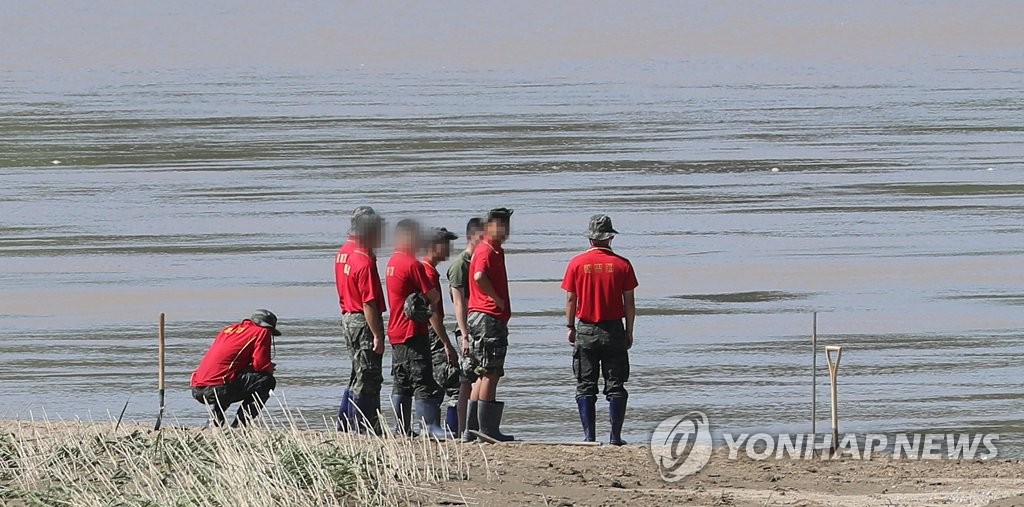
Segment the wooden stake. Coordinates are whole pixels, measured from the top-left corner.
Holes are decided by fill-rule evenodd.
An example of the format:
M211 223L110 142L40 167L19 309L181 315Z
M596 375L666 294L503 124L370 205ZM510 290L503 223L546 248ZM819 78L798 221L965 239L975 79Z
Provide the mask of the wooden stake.
M161 312L159 316L158 337L158 382L159 404L159 410L154 430L160 430L165 407L165 314Z
M832 431L832 452L834 454L838 447L839 443L838 412L838 404L837 375L842 353L842 346L826 346L825 348L829 371L831 388L831 409ZM832 352L836 353L833 361Z

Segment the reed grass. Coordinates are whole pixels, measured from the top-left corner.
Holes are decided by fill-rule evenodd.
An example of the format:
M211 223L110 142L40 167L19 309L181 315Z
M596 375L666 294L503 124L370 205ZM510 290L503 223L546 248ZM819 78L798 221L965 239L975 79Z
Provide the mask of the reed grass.
M0 505L106 506L325 506L352 505L465 504L467 499L445 487L445 482L467 480L470 466L463 454L471 447L419 438L359 435L328 430L334 423L326 420L320 429L312 428L297 413L284 417L262 416L254 428L236 429L166 427L159 431L135 426L75 421L9 421L0 425Z

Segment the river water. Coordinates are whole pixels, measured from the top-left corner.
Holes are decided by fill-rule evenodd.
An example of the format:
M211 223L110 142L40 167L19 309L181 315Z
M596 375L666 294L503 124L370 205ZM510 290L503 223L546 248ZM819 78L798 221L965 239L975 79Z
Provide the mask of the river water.
M392 221L408 216L457 231L469 218L497 205L514 208L513 235L507 245L513 308L508 366L499 396L507 402L505 430L531 440L562 440L578 437L569 347L565 342L559 281L567 260L586 246L582 234L591 213L610 213L620 234L613 246L635 264L640 281L626 439L642 443L665 417L703 409L716 431L807 431L810 427L812 312L819 312L819 344L844 346L839 382L843 431L886 432L933 430L1001 433L1002 453L1024 454L1024 219L1023 71L1019 55L929 58L911 64L748 59L635 60L530 66L395 69L255 67L44 68L6 63L0 76L0 239L0 414L11 417L108 419L128 403L126 419L149 422L156 413L156 317L168 314L168 414L180 424L201 425L204 413L188 394L188 376L217 330L262 306L278 313L284 335L277 341L278 399L314 422L333 414L348 369L333 284L333 258L353 207L370 204ZM818 353L819 430L827 428L827 377L823 352Z

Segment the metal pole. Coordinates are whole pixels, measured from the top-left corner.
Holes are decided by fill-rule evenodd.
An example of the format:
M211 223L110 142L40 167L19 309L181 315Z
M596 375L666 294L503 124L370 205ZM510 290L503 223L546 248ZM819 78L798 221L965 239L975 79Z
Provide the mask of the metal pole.
M811 430L812 435L816 435L816 359L817 353L816 348L817 332L817 313L813 311L812 318L812 398L811 409L812 413Z

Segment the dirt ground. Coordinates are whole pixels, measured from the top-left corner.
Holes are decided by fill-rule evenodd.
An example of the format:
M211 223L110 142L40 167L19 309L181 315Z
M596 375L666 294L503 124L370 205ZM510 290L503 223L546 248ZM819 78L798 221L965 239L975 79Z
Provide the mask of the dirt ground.
M1024 462L1003 460L975 461L930 460L926 461L898 461L890 459L825 461L728 459L725 451L717 451L708 465L698 473L674 483L663 482L647 447L631 445L619 448L609 446L591 447L511 444L489 445L468 444L478 447L465 455L474 461L469 481L449 483L449 491L458 491L472 504L503 506L523 505L583 506L654 505L817 506L912 506L935 505L992 506L1024 506Z

